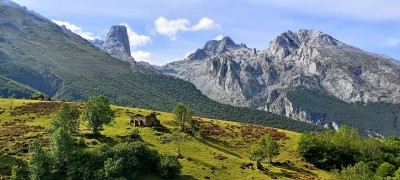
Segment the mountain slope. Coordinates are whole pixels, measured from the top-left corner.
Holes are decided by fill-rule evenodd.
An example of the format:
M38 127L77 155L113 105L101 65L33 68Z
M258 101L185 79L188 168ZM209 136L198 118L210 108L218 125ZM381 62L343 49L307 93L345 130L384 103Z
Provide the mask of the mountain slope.
M306 162L299 156L292 156L296 149L300 134L295 132L267 127L220 120L201 118L196 118L200 124L200 131L202 135L191 136L184 133L184 140L181 144L181 154L185 157L179 160L182 165L182 176L173 179L203 179L207 176L213 179L270 179L275 176L280 179L290 179L284 177L289 175L293 178L307 178L332 179L332 173L321 170ZM27 148L32 139L39 139L47 149L51 134L43 132L50 126L51 114L60 106L61 102L51 102L15 99L0 99L0 179L8 179L13 165L17 164L23 168L23 174L27 176L26 166L29 155ZM176 145L173 140L179 126L174 122L172 113L162 112L157 112L157 117L165 128L135 127L129 124L130 116L138 114L147 115L155 111L150 110L117 106L111 106L116 113L116 117L112 124L105 125L101 132L102 136L95 138L91 135L86 123L81 121L80 136L76 136L81 148L83 143L90 150L106 144L111 145L132 141L131 134L137 129L144 143L162 154L176 155L177 151ZM280 140L280 155L274 158L274 164L267 164L263 162L264 167L267 167L270 173L266 174L256 169L254 161L248 159L248 150L260 136L270 134ZM151 172L150 177L137 179L163 179L158 176L152 176L155 172ZM14 115L11 116L10 102L14 102ZM71 102L68 104L83 107L83 103ZM244 164L251 164L255 166L244 167ZM34 107L46 107L39 110ZM58 177L61 179L66 177Z
M337 122L338 118L333 114L335 107L326 108L321 112L315 112L305 105L290 98L287 93L295 94L300 89L316 90L328 96L326 104L330 104L334 100L351 106L354 102L375 103L386 103L383 111L395 108L400 101L400 62L380 55L369 53L343 43L324 33L314 30L301 30L296 33L290 31L283 33L270 43L269 48L263 51L248 48L244 45L235 44L230 38L226 37L219 41L208 41L203 48L199 49L184 60L170 63L161 67L154 67L158 72L175 76L191 82L206 95L212 99L225 103L237 106L245 106L260 109L300 120L331 127ZM341 124L347 124L371 131L375 131L387 135L400 135L395 116L373 115L379 119L367 121L366 125L362 125L364 115L350 117L352 120L340 119ZM373 123L367 124L372 121L379 123L392 124L391 130L373 127ZM314 115L322 112L324 115ZM368 110L360 107L361 111ZM307 96L311 98L318 98L313 96Z
M47 94L55 99L72 100L85 100L92 96L102 94L111 98L114 103L124 105L167 111L171 111L178 102L188 103L195 110L196 114L201 116L236 120L283 128L287 128L299 131L320 129L318 127L302 123L269 113L224 105L211 100L205 96L191 84L176 78L159 74L152 71L135 62L131 63L113 58L84 39L63 27L58 26L52 22L9 1L0 0L0 75L19 83Z

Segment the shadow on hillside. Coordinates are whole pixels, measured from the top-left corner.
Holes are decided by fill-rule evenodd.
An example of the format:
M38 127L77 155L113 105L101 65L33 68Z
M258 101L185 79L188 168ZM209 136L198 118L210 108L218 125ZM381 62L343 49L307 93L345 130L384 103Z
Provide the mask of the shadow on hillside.
M149 175L142 176L138 179L145 180L156 180L154 179L161 180L171 180L166 178L165 178L158 176L160 175L154 174L147 174ZM182 175L180 176L172 178L175 180L195 180L197 179L192 176L188 175Z
M229 154L238 158L243 158L238 154L236 153L229 149L227 149L231 147L227 142L216 139L209 137L197 138L196 136L197 141L205 145L216 149L225 153ZM216 146L219 145L223 146L225 147ZM228 148L225 148L226 147Z
M294 171L301 174L304 174L312 176L314 176L318 175L308 170L298 167L295 166L287 163L285 162L281 163L279 162L275 162L270 165L272 165L276 167L277 167L288 170Z
M211 168L215 168L215 166L211 164L201 160L200 159L192 158L192 160L191 161L195 164L207 167L211 169Z
M118 142L113 139L113 138L106 136L102 134L100 134L96 135L91 133L86 133L88 134L83 134L81 135L88 139L95 139L103 143L111 145L116 145Z

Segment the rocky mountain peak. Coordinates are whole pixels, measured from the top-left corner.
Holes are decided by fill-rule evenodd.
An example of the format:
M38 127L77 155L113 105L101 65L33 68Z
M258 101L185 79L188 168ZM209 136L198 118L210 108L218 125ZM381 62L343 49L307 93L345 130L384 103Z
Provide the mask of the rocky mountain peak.
M120 25L116 25L111 27L107 35L107 37L101 48L112 56L119 59L126 61L130 61L130 62L134 60L131 56L129 41L129 39L126 26Z
M21 6L14 2L10 0L0 0L0 5L4 5L15 8L21 8Z
M219 52L223 52L227 50L229 48L233 48L241 46L236 44L235 43L230 37L226 36L223 39L219 40L213 40L207 41L203 49L206 52L211 54L215 54Z
M293 51L302 47L329 47L341 45L345 45L339 41L335 39L329 35L317 30L309 30L303 29L295 33L291 31L284 32L278 36L275 40L271 41L267 52L271 55L279 59L283 59L293 52Z
M104 44L103 45L104 48L120 48L122 51L123 52L127 54L130 54L129 38L128 39L127 29L125 26L121 25L116 25L111 27L107 35L107 38Z

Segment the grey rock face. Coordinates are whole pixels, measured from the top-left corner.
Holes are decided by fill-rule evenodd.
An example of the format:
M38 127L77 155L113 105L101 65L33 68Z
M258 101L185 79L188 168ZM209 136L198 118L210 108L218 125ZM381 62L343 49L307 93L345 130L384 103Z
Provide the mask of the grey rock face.
M110 54L112 56L118 59L119 59L133 63L135 62L132 56L131 55L129 42L129 38L128 36L126 27L122 25L117 25L111 27L107 35L107 37L103 44L100 47L101 41L92 42L94 45L99 47L106 52Z
M191 82L206 95L217 101L238 106L246 106L260 109L311 123L329 126L323 122L323 114L311 114L294 107L287 97L286 93L297 88L303 88L319 90L327 93L346 102L379 102L400 103L400 63L393 59L383 56L366 52L343 43L326 34L316 30L301 30L296 33L290 31L283 33L270 43L269 47L263 51L256 51L245 46L236 44L228 37L220 41L213 40L206 43L203 49L199 49L185 60L170 63L156 69L161 73L172 75Z

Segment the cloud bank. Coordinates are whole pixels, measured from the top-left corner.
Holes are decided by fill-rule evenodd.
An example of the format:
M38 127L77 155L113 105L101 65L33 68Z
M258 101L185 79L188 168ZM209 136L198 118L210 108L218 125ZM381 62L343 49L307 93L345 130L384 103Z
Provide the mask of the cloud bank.
M132 29L129 25L130 24L125 23L121 23L121 25L124 25L127 29L128 34L129 38L129 40L131 48L134 48L139 46L143 46L150 42L151 42L151 38L148 36L144 35L140 35L134 31Z
M170 20L166 18L161 16L154 22L155 30L157 33L168 37L172 40L175 40L179 32L192 31L196 31L212 29L220 27L220 25L218 24L213 20L209 18L205 17L201 18L197 24L192 26L190 26L190 21L187 19L181 18L173 20Z
M93 33L89 32L87 32L83 31L82 28L79 27L75 25L68 22L55 20L52 20L52 22L53 22L60 26L64 26L68 29L75 33L76 34L80 35L81 37L86 39L89 40L99 39L101 38Z

